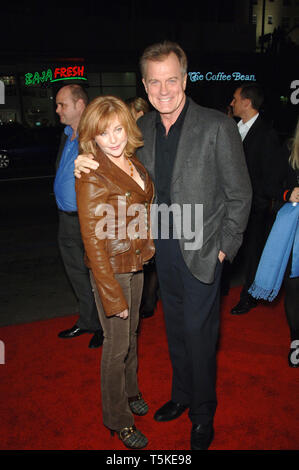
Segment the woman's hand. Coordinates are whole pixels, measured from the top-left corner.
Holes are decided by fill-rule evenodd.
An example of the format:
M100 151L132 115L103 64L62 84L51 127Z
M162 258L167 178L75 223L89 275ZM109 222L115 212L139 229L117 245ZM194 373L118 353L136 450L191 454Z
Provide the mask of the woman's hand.
M289 199L290 202L299 202L299 187L295 187L293 190Z
M128 317L128 309L123 310L125 311L119 312L121 313L114 315L123 319L127 319Z
M99 164L99 163L94 160L94 156L91 154L81 154L83 155L78 155L78 156L75 160L75 168L74 173L75 177L80 178L81 176L81 172L85 173L89 173L92 168L94 170L98 168Z

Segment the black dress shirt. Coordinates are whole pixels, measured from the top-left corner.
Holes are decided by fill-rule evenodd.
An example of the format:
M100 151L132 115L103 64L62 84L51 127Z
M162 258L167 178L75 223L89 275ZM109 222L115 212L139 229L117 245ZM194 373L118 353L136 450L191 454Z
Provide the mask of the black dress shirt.
M189 103L187 96L184 107L176 121L170 128L167 135L159 113L157 113L156 123L155 174L155 186L157 197L157 204L162 204L171 205L171 198L170 191L173 169L179 141L184 120ZM166 237L172 238L174 237L173 226L173 213L168 214L163 217L161 213L159 213L158 222L158 238L164 238L161 226L169 228L164 232Z
M170 206L171 202L170 193L170 188L173 169L178 145L184 120L189 103L187 96L184 107L176 121L170 128L167 135L159 113L157 113L156 126L155 171L155 185L158 204L164 203Z

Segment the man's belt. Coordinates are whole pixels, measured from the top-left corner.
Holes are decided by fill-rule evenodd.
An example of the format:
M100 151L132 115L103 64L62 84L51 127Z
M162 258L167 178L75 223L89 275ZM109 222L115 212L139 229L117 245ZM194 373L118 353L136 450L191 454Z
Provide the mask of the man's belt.
M64 211L59 209L59 213L60 212L67 215L72 216L78 216L78 212L76 211Z

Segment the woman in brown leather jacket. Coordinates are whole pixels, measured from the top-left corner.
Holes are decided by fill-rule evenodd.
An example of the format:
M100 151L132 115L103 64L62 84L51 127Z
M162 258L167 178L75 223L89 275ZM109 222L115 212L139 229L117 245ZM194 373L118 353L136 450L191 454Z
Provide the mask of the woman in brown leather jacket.
M78 131L81 153L92 153L99 164L99 169L88 174L83 174L76 182L77 202L81 231L86 253L86 263L91 272L91 278L100 319L104 332L104 340L101 365L101 382L103 421L112 433L116 432L125 445L130 448L141 448L147 445L147 438L135 427L133 414L142 415L147 414L148 408L139 391L137 379L137 331L143 282L143 265L154 256L154 246L150 234L150 204L153 198L153 184L146 170L134 155L136 148L143 146L142 136L126 104L116 97L104 96L95 99L87 106L82 116Z

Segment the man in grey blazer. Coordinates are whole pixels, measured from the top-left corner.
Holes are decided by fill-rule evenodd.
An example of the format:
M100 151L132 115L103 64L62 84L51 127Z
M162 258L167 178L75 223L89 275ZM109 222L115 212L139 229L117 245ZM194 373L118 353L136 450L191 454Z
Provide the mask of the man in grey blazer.
M251 187L240 137L235 122L222 113L199 106L185 95L187 76L187 60L184 52L177 43L166 42L148 47L145 51L140 62L143 81L149 100L155 109L137 121L143 134L145 146L138 150L138 157L147 168L155 184L157 207L164 209L155 229L156 261L171 361L173 370L171 399L155 413L154 419L159 422L177 419L187 408L192 423L191 438L191 450L207 450L214 436L213 421L216 408L216 353L219 325L219 298L222 263L225 258L232 261L242 241L242 234L246 227L251 201ZM96 166L84 156L75 160L76 174ZM169 214L165 209L171 206L175 209L168 224ZM171 233L163 239L165 224Z

